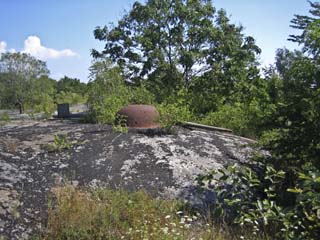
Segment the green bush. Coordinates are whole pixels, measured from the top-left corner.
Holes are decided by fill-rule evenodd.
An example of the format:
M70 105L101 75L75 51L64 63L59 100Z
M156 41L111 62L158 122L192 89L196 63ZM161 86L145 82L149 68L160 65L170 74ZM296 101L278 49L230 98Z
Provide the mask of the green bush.
M253 101L249 104L245 103L236 103L232 105L227 104L222 106L215 112L210 112L200 121L204 124L232 129L234 133L243 136L256 138L264 131L266 126L266 122L270 119L275 110L274 105L270 104L261 104L257 101Z
M92 104L90 109L92 117L93 117L94 121L98 123L102 123L113 124L115 120L116 116L116 113L120 110L123 105L128 104L125 100L113 95L103 98L105 99L101 102L97 102Z
M149 91L147 89L144 85L142 85L138 87L134 87L130 88L130 103L133 104L154 104L155 102L155 98L153 94Z
M115 120L116 114L120 109L123 106L129 103L130 96L128 88L125 83L124 79L122 77L118 68L111 68L98 75L95 80L90 83L89 91L88 96L88 101L90 117L91 121L98 123L102 123L113 124Z
M204 124L221 127L232 129L236 134L243 135L249 131L248 127L249 125L249 121L248 117L243 109L243 105L237 104L233 106L229 105L225 105L221 107L218 111L209 113L200 121Z
M160 126L169 131L169 132L172 131L174 126L179 124L183 124L185 122L190 120L193 116L191 112L187 106L180 106L176 103L177 104L161 104L157 106L157 110L158 110L160 115L159 120Z
M89 85L88 103L90 108L90 118L92 122L105 123L110 124L114 124L116 117L116 113L124 106L130 104L150 104L154 103L154 96L148 91L144 85L138 86L132 86L126 82L120 73L119 68L110 66L105 69L98 73L94 74L95 78Z
M56 109L56 105L54 103L53 99L50 95L46 94L39 94L37 99L32 104L32 105L26 107L31 110L31 115L34 115L34 113L44 113L46 118L52 117L51 116Z
M294 187L283 190L283 186L286 186L287 176L288 172L276 170L269 164L264 164L260 162L256 162L251 166L241 166L233 165L226 168L214 171L207 175L198 177L198 181L201 186L211 186L216 193L216 198L212 204L213 214L216 220L223 222L227 222L241 226L251 230L254 234L263 233L272 236L276 239L298 240L307 239L314 240L318 239L320 232L320 172L315 169L307 169L302 173L298 173L299 179ZM293 200L295 204L289 204ZM286 202L281 201L285 198Z
M296 196L296 203L290 211L288 212L287 217L285 224L285 229L291 239L317 239L320 235L320 171L314 168L308 166L302 170L304 172L298 172L298 180L294 188L289 188L288 192L294 193Z

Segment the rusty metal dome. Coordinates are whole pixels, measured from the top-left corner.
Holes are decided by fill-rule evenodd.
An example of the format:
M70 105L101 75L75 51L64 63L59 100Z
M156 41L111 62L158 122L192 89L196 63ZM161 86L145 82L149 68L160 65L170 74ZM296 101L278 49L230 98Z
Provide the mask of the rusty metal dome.
M159 114L157 110L154 106L150 105L143 105L133 104L124 107L117 113L122 116L126 119L126 123L127 127L136 128L159 128L159 122L158 124Z

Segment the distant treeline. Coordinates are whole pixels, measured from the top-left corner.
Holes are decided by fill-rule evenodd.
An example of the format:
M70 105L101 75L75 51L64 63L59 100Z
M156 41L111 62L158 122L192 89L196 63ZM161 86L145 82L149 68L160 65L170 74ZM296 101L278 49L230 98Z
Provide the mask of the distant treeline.
M24 53L3 53L0 58L0 109L11 109L15 108L20 110L20 113L29 112L43 112L49 115L56 109L55 104L64 102L72 104L86 102L87 86L86 84L75 78L70 78L66 76L57 81L49 77L49 71L46 66L46 63Z

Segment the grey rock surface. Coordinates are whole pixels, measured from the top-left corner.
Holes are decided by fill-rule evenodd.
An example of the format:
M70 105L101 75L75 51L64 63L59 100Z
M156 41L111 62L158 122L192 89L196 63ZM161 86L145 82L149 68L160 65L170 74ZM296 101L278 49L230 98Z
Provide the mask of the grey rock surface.
M0 127L0 236L4 236L10 239L26 239L45 228L47 203L51 188L58 185L71 184L76 186L103 187L133 191L140 189L144 189L156 197L171 198L179 198L196 205L204 205L207 197L204 193L200 194L194 178L199 174L204 174L213 169L222 168L225 164L246 162L254 150L248 145L251 141L226 133L184 129L179 127L176 134L170 135L148 135L135 132L123 133L114 133L110 126L94 124L82 124L70 121L33 121L12 121L7 125ZM48 151L46 146L53 143L55 134L66 134L68 140L71 144L71 148L58 151Z

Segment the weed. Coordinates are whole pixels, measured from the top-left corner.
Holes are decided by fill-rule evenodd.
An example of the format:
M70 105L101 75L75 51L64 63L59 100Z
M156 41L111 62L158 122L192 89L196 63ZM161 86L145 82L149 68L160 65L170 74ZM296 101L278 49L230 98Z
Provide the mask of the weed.
M118 114L117 113L116 118L114 124L113 123L112 128L114 132L127 133L128 131L127 122L127 118L125 116Z
M49 144L45 144L41 147L49 152L59 152L65 149L70 149L72 146L72 144L70 140L68 139L67 134L55 134L54 137L53 143Z

